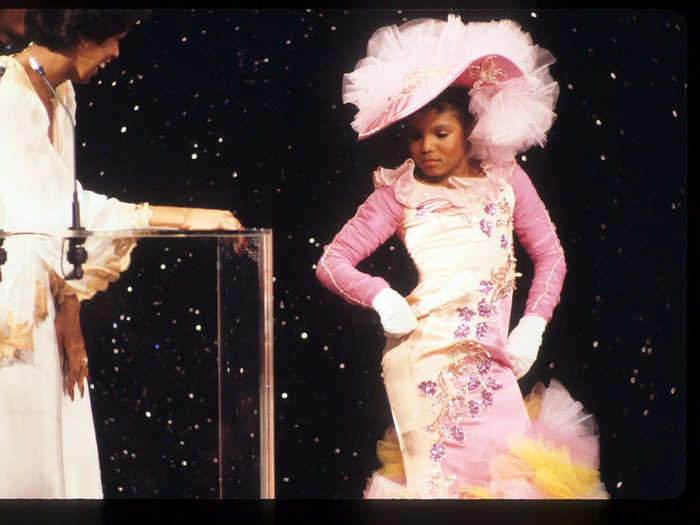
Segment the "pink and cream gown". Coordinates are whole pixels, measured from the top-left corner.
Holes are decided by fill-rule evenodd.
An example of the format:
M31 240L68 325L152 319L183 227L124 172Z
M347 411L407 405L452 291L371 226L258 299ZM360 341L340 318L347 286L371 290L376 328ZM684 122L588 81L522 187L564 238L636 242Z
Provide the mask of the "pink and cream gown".
M366 498L608 498L598 472L598 441L594 421L555 379L546 390L540 383L524 401L505 350L516 277L516 263L513 250L513 229L534 263L535 273L524 312L550 320L559 297L565 272L564 254L547 212L525 172L515 163L482 163L486 178L450 178L451 188L419 182L413 175L414 163L411 158L395 170L378 169L374 174L375 190L325 249L317 267L317 276L322 284L348 301L369 309L377 293L389 285L385 280L359 272L355 266L395 233L402 239L419 272L418 284L406 299L418 320L417 329L400 339L388 339L382 357L383 377L394 423L377 446L384 467L373 474L365 491ZM477 280L466 278L469 271Z
M0 296L0 498L102 498L98 451L88 389L82 399L76 388L74 402L64 393L54 323L57 308L66 294L74 294L81 300L89 298L115 280L128 267L135 242L129 239L89 238L85 244L88 254L83 279L65 281L62 276L71 270L59 239L48 236L35 238L10 237L3 242L9 258L1 267ZM8 70L0 81L0 202L0 229L9 232L40 232L59 235L71 226L71 207L73 187L73 147L70 121L62 109L54 105L53 145L49 139L46 109L36 94L25 71L17 61L6 56ZM125 203L83 189L79 185L82 225L90 230L119 229L148 226L146 206ZM67 81L56 89L74 115L75 97L71 83Z

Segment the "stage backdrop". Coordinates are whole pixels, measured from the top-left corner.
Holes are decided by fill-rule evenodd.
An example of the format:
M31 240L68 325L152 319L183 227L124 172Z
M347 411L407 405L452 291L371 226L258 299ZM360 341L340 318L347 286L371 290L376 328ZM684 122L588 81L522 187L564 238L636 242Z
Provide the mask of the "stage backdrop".
M350 125L355 109L341 102L341 79L366 53L366 42L376 28L420 17L447 18L445 10L301 10L158 10L123 41L120 57L86 86L78 86L78 169L85 187L129 202L231 208L245 225L275 230L275 297L277 495L281 498L359 498L371 471L379 466L374 447L391 420L380 372L383 338L376 314L348 305L315 281L315 264L328 242L372 190L372 169L398 165L407 155L406 138L398 127L358 144ZM528 151L518 159L546 203L566 253L568 271L560 303L546 333L538 362L520 384L526 394L537 381L559 380L596 416L601 436L601 476L613 498L663 498L679 495L686 480L686 126L686 26L683 17L671 11L457 11L463 20L515 19L558 59L551 71L562 89L547 147ZM92 396L106 497L156 497L175 482L182 494L199 493L201 477L177 451L178 440L198 440L197 421L216 413L214 396L187 409L187 382L173 382L171 402L151 397L182 366L196 367L193 356L162 354L162 370L130 372L128 353L117 351L105 336L88 340L93 385ZM405 295L416 283L415 269L395 236L359 267L384 278ZM164 264L164 255L150 258L114 286L156 290L153 280L197 282L197 264ZM128 323L102 318L99 299L84 308L83 323L111 330L107 338L118 342L130 335ZM518 245L519 278L512 322L522 313L533 266ZM183 293L170 308L196 327L197 298ZM124 315L143 320L153 313L151 303L134 301ZM151 463L151 480L136 480L129 470L146 455ZM148 407L169 405L173 417L147 421ZM158 330L145 331L144 348L158 344ZM134 430L148 423L150 441Z

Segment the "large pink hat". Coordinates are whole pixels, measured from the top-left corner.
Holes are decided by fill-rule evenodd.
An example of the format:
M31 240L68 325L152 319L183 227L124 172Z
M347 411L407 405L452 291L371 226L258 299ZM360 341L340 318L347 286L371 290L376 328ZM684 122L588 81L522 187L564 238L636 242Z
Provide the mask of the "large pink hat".
M368 43L367 56L358 62L354 71L343 76L343 102L353 104L359 109L352 124L359 139L363 139L418 111L451 85L469 88L470 111L477 120L470 136L472 156L483 159L506 160L536 144L543 147L548 132L556 116L553 111L559 92L558 86L549 73L549 67L555 60L551 53L532 44L530 35L522 31L519 24L511 20L463 23L458 16L449 15L447 21L432 19L417 19L398 26L386 26L375 31Z

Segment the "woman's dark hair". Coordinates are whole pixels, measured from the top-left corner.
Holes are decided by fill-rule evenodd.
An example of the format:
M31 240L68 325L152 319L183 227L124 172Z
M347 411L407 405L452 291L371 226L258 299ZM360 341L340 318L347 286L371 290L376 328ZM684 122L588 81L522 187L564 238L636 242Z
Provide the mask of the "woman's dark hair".
M138 21L149 17L152 11L148 9L28 9L25 18L25 35L26 39L54 50L63 50L73 47L83 39L101 44L107 39L128 29Z
M467 88L461 87L451 86L442 91L437 97L423 107L420 111L434 109L438 112L442 112L448 109L456 109L460 122L465 130L470 128L474 120L474 118L469 111L469 102L470 100Z

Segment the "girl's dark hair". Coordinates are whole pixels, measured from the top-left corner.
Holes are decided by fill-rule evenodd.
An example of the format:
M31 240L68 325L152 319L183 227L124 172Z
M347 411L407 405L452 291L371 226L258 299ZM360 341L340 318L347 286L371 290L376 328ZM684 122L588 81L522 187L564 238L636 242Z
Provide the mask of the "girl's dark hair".
M474 120L469 110L469 102L470 100L467 88L461 87L451 86L442 91L438 96L421 109L421 111L432 109L442 112L448 109L456 109L460 122L465 130L469 129Z
M128 29L138 21L150 17L151 9L28 9L25 18L25 35L26 39L54 50L63 50L73 47L82 39L100 44L109 38L123 32Z

